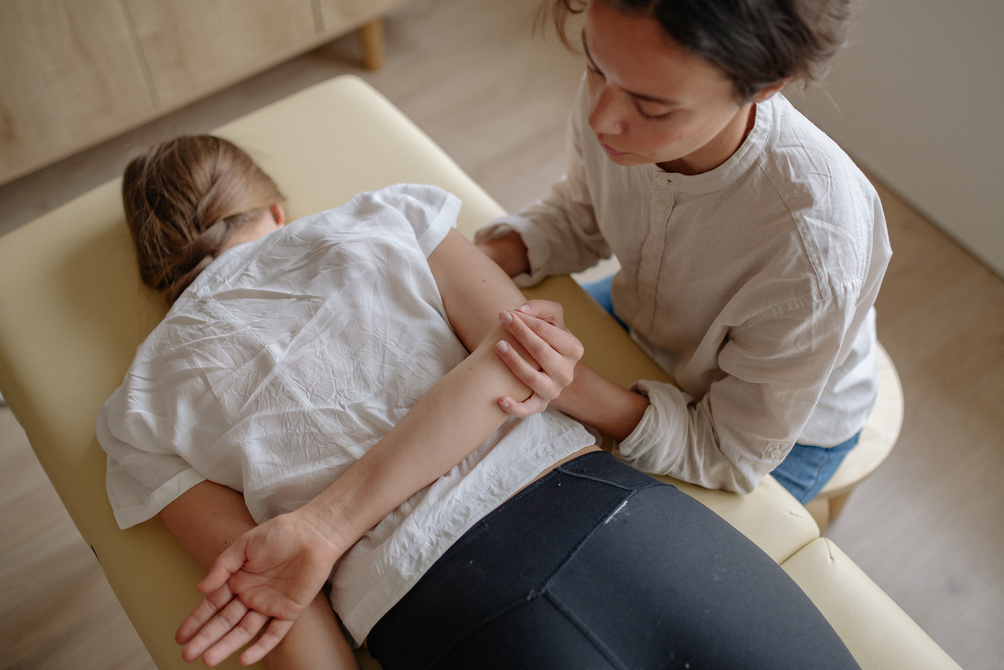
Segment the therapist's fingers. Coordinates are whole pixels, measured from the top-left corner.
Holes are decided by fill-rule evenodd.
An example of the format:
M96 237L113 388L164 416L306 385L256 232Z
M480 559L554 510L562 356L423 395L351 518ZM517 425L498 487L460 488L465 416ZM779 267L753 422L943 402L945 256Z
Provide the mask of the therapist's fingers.
M521 351L504 340L496 344L496 352L517 379L532 391L531 396L520 402L508 396L499 400L499 407L511 416L522 418L544 411L550 402L559 396L562 391L573 379L575 366L581 356L582 346L575 337L562 328L527 314L503 312L500 316L506 328L525 350Z
M503 339L496 344L496 352L517 379L521 381L532 390L546 397L553 397L567 384L563 379L568 373L555 363L563 358L558 354L544 341L532 333L518 317L503 315L503 322L507 316L511 321L505 325L515 336L522 348L514 346ZM552 378L553 373L558 378Z
M546 409L550 403L534 393L524 401L518 401L510 397L505 397L499 400L499 407L507 414L514 417L523 419L542 412Z
M564 322L563 308L560 304L552 301L538 300L532 300L512 312L520 317L533 333L547 343L550 347L563 356L578 359L583 355L583 347L580 341L567 327Z
M546 384L550 389L543 392L547 395L560 393L560 389L556 389L553 383L544 373L529 365L515 349L505 341L500 341L496 346L496 352L514 375L518 379L532 391L531 395L523 401L518 401L508 396L499 399L499 407L509 415L519 418L524 418L543 411L547 406L549 401L538 392Z
M517 310L502 313L500 317L504 327L526 351L532 360L526 360L527 364L535 363L560 389L568 385L573 378L575 365L583 354L583 346L576 336L561 325L549 322L521 311ZM512 370L518 375L519 370Z
M518 311L535 317L564 328L564 323L563 306L559 303L554 301L537 299L531 299L519 308Z

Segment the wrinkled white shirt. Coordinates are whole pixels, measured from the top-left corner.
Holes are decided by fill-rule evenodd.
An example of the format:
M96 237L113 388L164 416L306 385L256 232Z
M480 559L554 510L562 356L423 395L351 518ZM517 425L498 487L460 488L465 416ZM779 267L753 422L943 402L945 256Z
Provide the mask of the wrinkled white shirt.
M881 203L871 184L841 149L778 94L756 106L755 125L737 152L719 168L694 176L668 173L653 165L620 167L608 159L587 124L588 102L583 85L569 121L569 171L542 200L479 231L478 242L516 229L529 249L530 273L515 278L524 287L551 275L578 272L613 254L621 263L612 285L614 311L629 327L633 338L676 380L676 386L641 380L636 387L652 401L638 428L620 445L622 459L641 469L672 476L710 488L748 492L784 458L795 441L827 447L842 443L862 429L876 395L876 340L873 305L891 254Z
M254 520L259 523L310 501L395 425L421 395L468 354L450 326L427 258L454 225L460 201L436 187L401 185L358 196L342 207L294 222L256 241L228 249L199 276L140 347L123 383L103 406L97 421L98 438L107 453L107 491L119 525L124 528L152 517L188 489L207 478L242 492ZM463 462L395 510L348 552L333 573L332 605L357 643L460 535L550 465L594 441L584 428L559 414L550 412L521 421L510 420Z

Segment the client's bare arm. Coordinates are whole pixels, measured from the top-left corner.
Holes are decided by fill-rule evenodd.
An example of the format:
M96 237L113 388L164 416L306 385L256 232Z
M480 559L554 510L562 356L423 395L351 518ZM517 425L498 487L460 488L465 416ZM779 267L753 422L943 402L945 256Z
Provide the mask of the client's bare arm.
M649 404L647 398L628 390L589 368L581 361L574 367L574 377L553 358L558 352L570 350L570 333L563 328L562 315L554 303L536 300L527 303L519 290L500 266L457 233L445 241L429 260L437 277L451 321L465 343L480 341L485 329L492 324L491 315L505 310L503 325L513 338L529 344L529 356L521 349L500 347L498 353L511 369L529 388L548 388L554 407L618 440L623 440L634 430ZM504 411L515 416L525 416L540 409L533 402L520 405L512 402ZM527 364L528 358L537 362L543 370L538 371ZM560 379L564 388L554 389L554 383L563 374L569 375ZM516 234L514 240L521 245L521 238ZM525 246L521 254L525 260Z
M221 552L236 541L245 532L257 526L247 509L241 494L227 487L205 480L187 491L161 511L161 519L183 547L207 573ZM318 593L284 638L263 661L268 668L296 670L354 670L359 667L349 644L342 633L326 598L322 593ZM179 631L179 640L189 635L186 628L194 623L187 619ZM206 654L204 661L209 665L217 664L223 657ZM192 649L186 649L183 654L186 661L193 661L197 656Z

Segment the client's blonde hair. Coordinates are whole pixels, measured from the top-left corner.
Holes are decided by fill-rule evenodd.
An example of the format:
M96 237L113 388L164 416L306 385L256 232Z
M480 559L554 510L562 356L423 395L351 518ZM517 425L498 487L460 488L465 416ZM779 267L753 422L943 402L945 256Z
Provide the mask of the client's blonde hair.
M228 141L214 136L180 136L151 147L130 162L125 170L122 191L126 217L137 253L142 280L172 304L210 262L243 223L257 219L264 211L285 199L274 182L243 150Z

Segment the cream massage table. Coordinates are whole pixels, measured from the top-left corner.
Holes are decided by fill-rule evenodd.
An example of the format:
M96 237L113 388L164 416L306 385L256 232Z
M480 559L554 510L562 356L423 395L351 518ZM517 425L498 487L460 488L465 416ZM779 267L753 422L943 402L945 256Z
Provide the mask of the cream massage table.
M139 281L115 179L0 239L0 391L26 432L38 458L84 539L93 549L114 592L159 668L187 668L172 637L176 627L200 599L194 588L202 574L156 518L126 532L117 528L104 492L105 457L94 436L94 419L103 401L120 382L138 344L165 313L158 300ZM339 205L355 193L399 182L433 183L456 193L464 202L459 226L466 234L503 211L448 156L383 97L357 77L345 76L314 86L219 128L217 132L246 149L277 181L289 197L288 212L294 218ZM881 669L957 668L948 656L832 542L821 537L812 516L769 477L752 495L740 496L680 485L751 538L795 579L830 621L863 667ZM563 302L569 326L585 343L587 362L625 386L640 378L662 379L666 377L570 278L552 278L530 294ZM363 653L359 655L365 669L380 667Z

